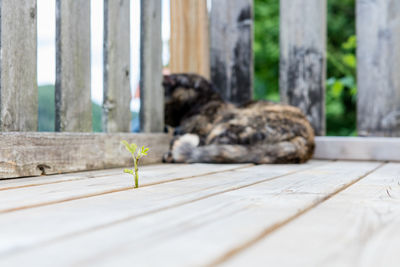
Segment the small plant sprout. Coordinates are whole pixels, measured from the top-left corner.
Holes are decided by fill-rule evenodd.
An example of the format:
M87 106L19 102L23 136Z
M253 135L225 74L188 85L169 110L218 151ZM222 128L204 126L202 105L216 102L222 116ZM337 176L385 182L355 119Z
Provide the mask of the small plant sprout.
M146 156L149 150L149 148L145 148L143 145L138 151L138 147L135 143L129 144L126 140L120 141L131 154L133 158L134 162L134 169L124 169L124 172L127 173L132 174L130 175L134 176L135 182L135 188L138 188L139 186L138 164L140 159L144 156Z

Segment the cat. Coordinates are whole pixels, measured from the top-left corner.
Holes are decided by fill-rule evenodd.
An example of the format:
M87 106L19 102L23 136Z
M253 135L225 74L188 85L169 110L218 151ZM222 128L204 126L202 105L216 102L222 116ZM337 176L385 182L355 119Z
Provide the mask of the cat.
M312 157L315 145L313 128L301 110L292 106L265 101L252 101L240 106L236 106L224 100L209 81L197 74L173 74L164 76L163 85L165 92L165 124L175 129L175 136L171 142L170 150L163 157L163 162L174 163L253 163L257 164L280 163L304 163Z

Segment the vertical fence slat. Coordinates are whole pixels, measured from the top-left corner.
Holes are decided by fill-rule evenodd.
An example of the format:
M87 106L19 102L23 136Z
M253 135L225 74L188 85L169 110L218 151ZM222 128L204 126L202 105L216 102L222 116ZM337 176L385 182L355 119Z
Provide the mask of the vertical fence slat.
M253 37L253 0L213 0L212 5L210 22L211 54L211 79L224 98L238 104L252 99L253 83L253 55L252 51Z
M90 42L90 1L86 0L75 0L71 1L61 0L57 0L56 3L56 101L56 131L81 132L85 132L92 131L91 81Z
M104 0L104 89L103 112L103 128L105 132L129 132L131 116L130 107L130 100L131 96L130 89L130 0L115 1L111 0Z
M357 0L357 35L358 43L357 47L358 83L358 106L357 110L358 124L358 134L362 136L400 136L400 1L396 0L362 0L364 1Z
M208 78L210 77L209 40L207 1L205 0L171 0L170 4L171 24L171 32L170 49L171 53L170 62L170 68L172 73L190 72L199 74Z
M141 101L140 116L141 132L162 132L164 129L164 94L162 86L162 49L161 26L161 0L141 0L141 58L140 85Z
M311 122L317 135L325 135L325 103L324 98L325 94L326 60L326 15L327 11L326 6L326 0L280 0L280 45L281 49L280 64L280 89L281 101L301 108Z
M13 0L2 0L0 3L1 21L0 40L1 52L0 67L1 71L0 94L0 131L36 131L38 123L38 102L37 79L37 11L36 0L15 1Z

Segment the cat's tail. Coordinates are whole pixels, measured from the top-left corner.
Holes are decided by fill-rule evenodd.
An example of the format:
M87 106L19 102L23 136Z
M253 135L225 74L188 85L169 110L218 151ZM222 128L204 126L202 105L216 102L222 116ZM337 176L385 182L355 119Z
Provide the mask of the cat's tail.
M211 145L199 146L199 140L196 135L188 134L178 139L173 142L170 152L164 155L163 162L190 163L253 163L257 164L280 163L302 163L311 158L314 150L314 145L309 143L302 137L296 137L291 140L273 144L245 145L219 145L215 144Z

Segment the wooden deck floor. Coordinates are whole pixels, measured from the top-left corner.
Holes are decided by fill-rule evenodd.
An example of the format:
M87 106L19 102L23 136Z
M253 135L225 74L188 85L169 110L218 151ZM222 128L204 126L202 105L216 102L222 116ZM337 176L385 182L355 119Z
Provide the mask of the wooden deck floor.
M154 165L141 168L141 188L132 190L132 179L119 169L0 181L0 266L223 266L400 266L400 163L333 161L312 161L303 165L209 165L205 164L187 165Z

